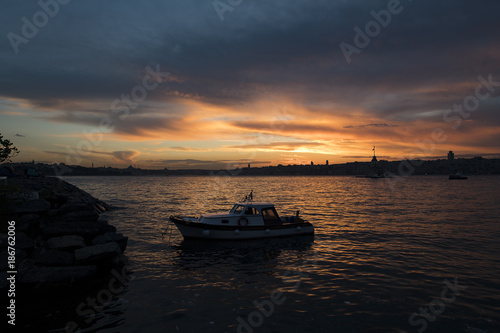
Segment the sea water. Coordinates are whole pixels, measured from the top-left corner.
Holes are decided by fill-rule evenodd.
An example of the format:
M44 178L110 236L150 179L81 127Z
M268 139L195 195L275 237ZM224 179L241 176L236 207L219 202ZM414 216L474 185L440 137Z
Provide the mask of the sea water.
M393 179L369 179L349 177L310 176L284 177L241 177L219 176L195 177L131 177L68 177L64 179L113 206L113 210L102 215L129 239L126 253L129 273L123 275L123 282L115 281L116 293L105 293L110 284L104 280L100 286L36 300L31 306L36 309L28 323L18 323L28 330L63 332L69 322L74 322L85 332L429 332L500 332L500 177L490 176L471 177L467 180L448 180L446 176L416 176ZM237 242L185 241L176 229L169 229L168 218L174 214L193 216L206 212L228 211L233 203L244 198L252 189L255 200L274 202L279 213L293 214L299 209L300 216L314 224L316 235L297 237ZM87 301L100 295L102 303L94 308Z

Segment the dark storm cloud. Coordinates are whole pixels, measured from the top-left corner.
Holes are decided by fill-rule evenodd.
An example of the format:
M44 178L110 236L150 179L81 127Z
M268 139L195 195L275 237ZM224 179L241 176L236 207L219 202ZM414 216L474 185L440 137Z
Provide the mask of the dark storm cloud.
M375 124L371 124L361 125L354 126L356 125L348 125L343 127L348 129L353 128L357 128L374 127L378 128L389 127L398 127L398 125L391 125L384 123L379 123Z
M121 162L125 162L129 164L132 164L132 160L138 153L134 151L117 151L107 152L94 151L87 153L90 155L104 155L113 157L114 160ZM71 152L51 151L43 151L48 154L61 156L64 157L72 156L74 157L81 158L81 156L79 155L72 154Z
M136 135L137 136L144 134L144 130L152 131L169 130L173 131L180 130L185 126L182 119L173 117L168 117L168 115L148 114L144 114L125 116L121 118L117 114L110 112L94 113L73 111L71 112L60 112L54 115L42 117L52 122L69 123L76 123L101 128L103 133L111 130L118 134Z
M288 123L285 125L286 133L297 133L295 132L304 133L309 133L307 132L316 133L327 133L329 134L338 132L338 130L331 126L317 124L313 125L305 124L296 124ZM245 121L239 121L237 122L233 122L232 125L238 128L250 130L253 130L257 132L275 132L269 122Z
M227 146L226 148L235 149L270 149L280 151L293 151L298 148L309 147L320 147L325 146L325 144L316 142L275 142L271 143L267 143L251 144L231 146Z
M142 82L145 67L159 65L179 80L164 83L148 96L148 100L168 100L182 96L194 96L203 101L221 105L235 105L269 94L292 95L300 90L306 105L333 100L345 105L373 105L372 112L389 117L404 112L416 112L445 107L461 96L446 90L457 83L473 81L478 75L492 73L498 80L499 57L498 36L500 3L489 0L441 2L429 1L401 1L402 11L358 54L353 54L351 65L347 63L339 47L340 42L353 43L355 25L363 29L366 23L374 19L369 12L386 9L388 1L245 1L232 12L226 12L224 21L220 21L211 1L158 1L140 2L131 1L73 1L59 7L59 12L26 44L19 44L19 53L15 54L8 38L3 37L0 52L0 96L26 99L39 108L57 107L59 100L113 100ZM21 35L22 17L30 19L40 8L36 1L4 4L0 16L2 24L0 32L5 37L10 31ZM441 94L426 92L409 94L408 92L426 86L443 87ZM135 132L137 126L156 126L155 120L123 129ZM380 100L380 96L391 93L399 96L390 101ZM68 121L85 123L89 119L75 116Z

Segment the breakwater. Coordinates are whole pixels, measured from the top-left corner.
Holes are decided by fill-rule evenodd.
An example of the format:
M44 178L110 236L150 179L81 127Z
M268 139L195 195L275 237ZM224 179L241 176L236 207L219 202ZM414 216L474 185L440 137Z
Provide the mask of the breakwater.
M117 231L115 227L100 217L100 213L110 209L110 206L75 186L55 177L37 178L16 177L4 180L0 186L0 251L2 260L0 264L0 288L13 288L7 278L15 272L15 285L35 289L42 289L47 286L72 285L83 283L103 274L108 274L112 268L124 266L124 252L127 245L128 238Z

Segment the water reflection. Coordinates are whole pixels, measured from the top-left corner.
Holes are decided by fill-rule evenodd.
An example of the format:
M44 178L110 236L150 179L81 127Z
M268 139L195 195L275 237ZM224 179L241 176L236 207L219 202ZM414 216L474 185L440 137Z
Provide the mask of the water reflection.
M173 247L177 254L177 258L173 262L181 268L188 270L210 265L221 266L228 266L224 268L232 269L247 266L252 269L259 266L268 267L276 264L276 260L284 251L291 252L304 252L310 250L311 246L314 241L314 234L282 238L257 240L249 241L215 241L191 240L185 239L178 245Z
M309 258L315 258L315 264L308 266L300 287L286 292L287 299L258 331L263 332L306 331L330 331L332 326L338 331L363 332L387 332L416 331L407 321L410 314L440 295L444 280L457 278L469 287L425 332L460 331L467 325L499 332L498 309L500 239L498 193L499 177L476 177L466 184L450 183L447 178L431 177L409 177L398 183L395 190L387 182L345 177L243 177L225 178L223 187L211 177L167 177L163 178L129 177L125 178L76 178L74 183L83 188L89 186L95 190L93 194L114 205L127 208L109 213L108 220L130 238L127 255L137 278L123 296L127 310L114 318L127 318L117 330L103 328L102 332L137 331L229 332L236 330L238 316L245 317L256 309L252 301L267 299L272 291L287 286L282 275L293 271ZM244 242L205 242L184 240L176 230L169 241L161 238L170 214L197 215L204 212L227 211L233 203L248 193L252 188L257 199L274 202L280 215L300 209L301 215L315 225L315 237L273 239Z

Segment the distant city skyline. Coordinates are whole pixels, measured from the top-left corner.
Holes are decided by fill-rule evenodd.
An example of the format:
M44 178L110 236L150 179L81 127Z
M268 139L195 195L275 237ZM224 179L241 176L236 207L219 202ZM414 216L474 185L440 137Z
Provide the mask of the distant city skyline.
M500 157L500 49L498 38L500 3L484 0L474 2L388 1L332 1L282 0L258 2L244 1L237 6L215 7L213 1L149 1L140 4L127 0L118 2L44 0L31 2L5 3L1 10L0 95L0 133L19 147L20 153L14 160L101 166L125 167L132 165L150 169L219 169L252 166L340 163L371 160L372 147L376 145L378 158L391 161L412 158L430 159L445 158L451 149L457 157Z
M321 174L341 174L351 174L346 172L346 167L348 172L353 171L359 167L351 168L352 165L361 165L361 168L372 168L374 162L387 168L390 166L390 171L395 176L407 176L413 174L418 168L423 175L422 169L430 172L448 172L453 166L462 166L467 169L472 170L477 170L482 169L482 174L496 174L500 173L500 157L493 153L491 156L469 155L456 155L453 151L449 151L447 156L441 156L425 158L416 158L408 164L406 159L402 160L389 160L379 157L370 156L371 161L363 160L337 163L326 160L322 163L316 163L313 161L303 164L252 165L250 162L243 166L239 163L230 164L230 163L221 164L217 170L211 163L208 168L201 167L201 164L193 168L166 167L158 168L150 168L135 164L123 167L114 167L110 165L95 165L92 162L90 166L80 165L55 164L42 161L20 161L7 163L7 165L16 167L29 168L33 166L37 169L42 168L47 175L69 175L74 174L78 175L82 174L82 170L105 170L109 169L125 171L136 171L143 170L147 176L149 171L156 172L150 174L168 174L172 171L187 171L187 173L180 173L188 175L190 170L195 171L226 171L232 174L235 171L246 169L259 169L296 167L301 168L295 170L306 170L311 172L307 174L315 174L314 170L324 171L330 170ZM409 174L406 172L401 173L400 169L402 165L411 165L415 170ZM244 175L245 173L236 172L236 175ZM336 173L339 169L344 170L340 173ZM431 169L439 166L439 170ZM86 172L83 172L84 175L91 175ZM327 169L315 169L319 167ZM314 169L307 168L312 166Z

